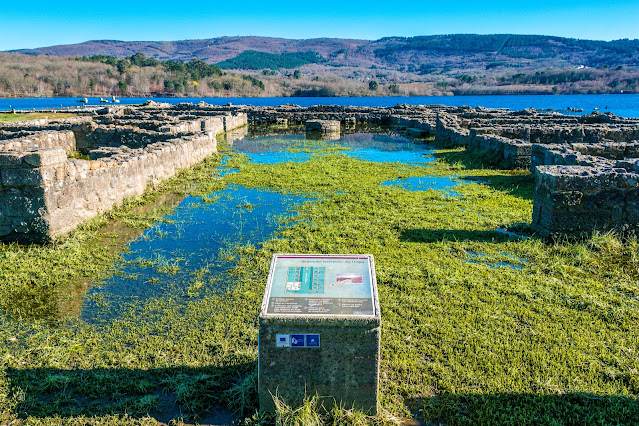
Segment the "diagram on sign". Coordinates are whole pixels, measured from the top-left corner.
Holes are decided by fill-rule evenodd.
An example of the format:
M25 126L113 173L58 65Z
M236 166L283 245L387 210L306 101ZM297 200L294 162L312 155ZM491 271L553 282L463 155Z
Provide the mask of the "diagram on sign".
M324 293L325 273L325 267L289 267L286 285L286 293L311 294Z

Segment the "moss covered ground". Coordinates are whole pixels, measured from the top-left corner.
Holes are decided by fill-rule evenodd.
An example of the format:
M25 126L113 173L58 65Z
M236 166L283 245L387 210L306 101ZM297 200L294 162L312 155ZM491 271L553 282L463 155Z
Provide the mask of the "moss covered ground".
M82 227L63 241L45 246L0 245L0 390L0 421L33 424L154 424L158 422L221 423L237 420L250 424L352 424L413 422L432 424L634 424L639 417L639 329L639 244L633 239L622 241L612 235L595 235L583 242L558 241L550 243L529 236L533 182L527 171L509 171L488 167L473 153L458 149L436 150L437 161L427 166L361 161L319 144L297 148L312 153L309 162L251 163L242 155L226 153L213 157L145 195ZM375 258L382 316L381 414L374 419L345 409L320 410L312 397L303 407L281 407L275 418L256 413L257 318L271 255L278 252L323 253L371 253ZM150 299L120 313L113 321L97 325L77 320L61 311L59 299L81 284L107 275L127 239L161 218L167 207L155 208L158 198L168 193L207 195L230 183L313 197L297 207L298 215L262 246L240 245L225 255L237 262L227 277L229 292L206 291L202 297L186 301L169 295ZM409 191L398 185L380 185L390 180L425 176L455 176L463 182L454 188L457 197L441 190ZM219 177L216 170L221 156L229 156L226 166L240 171Z
M48 118L49 119L59 119L73 117L75 116L75 114L69 113L0 113L0 122L9 122L24 121L42 119Z

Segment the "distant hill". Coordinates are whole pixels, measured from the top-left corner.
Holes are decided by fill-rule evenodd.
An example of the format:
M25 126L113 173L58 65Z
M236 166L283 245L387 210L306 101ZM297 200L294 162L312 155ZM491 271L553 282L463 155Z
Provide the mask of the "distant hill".
M199 40L167 41L131 41L99 40L69 45L63 45L30 49L14 50L10 53L41 54L47 54L55 56L84 56L103 55L121 58L127 57L139 52L143 53L147 56L161 60L172 60L187 61L193 59L200 59L210 63L217 63L236 57L245 51L250 50L275 54L312 51L326 57L338 51L351 51L356 50L371 42L365 40L319 39L297 40L251 36L249 37L223 37L211 39Z
M639 40L593 41L550 36L495 34L491 35L454 34L412 37L388 37L373 41L323 38L303 40L261 37L225 37L201 40L165 41L126 41L100 40L68 45L18 50L0 54L0 96L9 97L33 96L216 96L225 97L248 96L353 96L531 94L639 93Z
M603 65L631 65L639 63L639 40L594 41L550 36L499 34L492 35L455 34L412 37L389 37L374 41L326 38L301 40L261 37L224 37L201 40L163 41L131 41L98 40L75 44L10 51L16 53L62 56L83 56L104 55L124 58L140 52L151 58L162 60L188 61L192 59L201 59L208 63L223 63L224 67L231 66L240 68L255 69L254 56L259 52L275 55L313 52L326 59L325 66L380 66L406 71L428 72L433 68L466 69L504 66L509 67L539 68L569 65L595 67Z

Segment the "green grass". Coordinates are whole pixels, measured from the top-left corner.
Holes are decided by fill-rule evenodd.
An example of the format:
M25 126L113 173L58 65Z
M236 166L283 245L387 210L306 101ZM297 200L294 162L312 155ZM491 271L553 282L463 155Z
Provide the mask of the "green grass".
M0 113L0 123L7 122L26 121L30 120L45 119L60 119L73 117L77 116L75 114L67 113L15 113Z
M202 422L213 413L231 412L249 424L346 424L393 423L410 417L429 424L634 424L639 416L639 330L638 243L634 239L623 242L612 235L595 235L587 241L546 243L535 238L513 238L495 231L498 227L527 234L532 208L532 179L528 172L492 169L461 149L438 150L438 162L431 167L371 163L328 151L304 163L254 164L235 154L225 166L240 170L221 179L215 176L216 160L210 160L167 184L163 189L136 202L144 204L165 192L208 194L228 182L315 197L300 206L297 220L259 248L245 244L234 249L238 264L230 273L231 290L223 295L203 290L204 296L183 302L169 296L141 302L109 323L96 326L70 319L64 327L43 320L52 308L39 308L75 279L105 275L122 242L111 251L104 251L102 226L111 219L128 220L140 227L151 225L162 212L141 210L130 204L72 234L65 242L43 247L1 246L0 307L18 319L4 320L0 336L0 422L19 418L31 423L153 423L164 416ZM278 252L321 253L372 253L375 257L382 315L381 414L375 418L327 406L312 398L301 407L282 406L275 417L256 414L257 317L272 253ZM379 186L386 180L426 175L467 178L454 198L437 191L409 192L398 186Z

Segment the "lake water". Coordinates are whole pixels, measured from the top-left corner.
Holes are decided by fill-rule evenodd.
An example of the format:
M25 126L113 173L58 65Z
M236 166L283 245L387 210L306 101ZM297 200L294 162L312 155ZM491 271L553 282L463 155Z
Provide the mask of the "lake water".
M567 107L583 109L584 113L591 113L596 107L601 112L611 112L617 115L627 117L639 117L639 94L615 94L613 95L489 95L485 96L379 97L338 97L316 98L303 97L237 98L120 98L122 104L139 104L151 99L160 102L175 104L185 102L197 103L201 101L214 105L223 105L230 103L235 105L274 106L288 104L294 104L306 107L316 105L369 106L391 107L400 104L416 105L481 106L492 108L507 108L513 110L519 110L527 108L548 109L568 113ZM77 102L79 98L23 98L19 99L0 99L0 110L19 109L67 108L83 105ZM98 98L89 98L89 105L101 105Z

